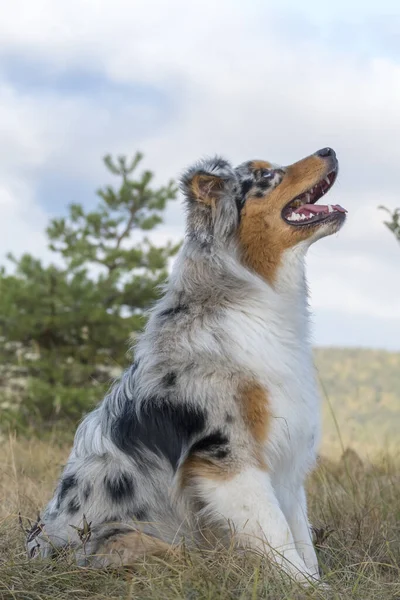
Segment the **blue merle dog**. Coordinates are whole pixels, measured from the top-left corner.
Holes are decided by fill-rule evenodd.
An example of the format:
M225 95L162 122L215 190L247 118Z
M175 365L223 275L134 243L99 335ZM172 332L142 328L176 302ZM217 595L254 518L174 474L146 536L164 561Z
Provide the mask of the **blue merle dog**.
M308 312L304 260L308 247L316 240L337 231L346 218L342 207L314 204L333 185L339 168L334 151L326 148L290 166L280 167L265 161L250 161L235 169L221 157L202 161L187 171L181 181L187 209L187 229L185 241L161 300L151 310L146 328L135 347L135 361L94 411L87 415L77 429L73 448L53 498L28 535L27 544L29 555L47 557L66 547L73 549L78 563L97 566L131 565L142 555L178 551L181 543L202 544L208 530L223 541L231 541L261 553L299 581L318 577L318 565L310 534L304 485L307 474L314 466L319 439L320 403L308 332Z

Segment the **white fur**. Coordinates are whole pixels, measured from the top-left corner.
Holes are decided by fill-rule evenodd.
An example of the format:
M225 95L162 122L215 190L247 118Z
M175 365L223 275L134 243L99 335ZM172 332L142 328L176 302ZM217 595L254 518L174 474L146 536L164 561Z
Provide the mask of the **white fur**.
M308 334L308 317L307 294L304 269L304 256L307 246L301 245L285 253L274 289L260 279L253 297L247 298L243 307L235 307L227 311L226 322L222 324L222 330L230 333L226 350L241 367L246 366L256 380L263 384L268 394L269 409L272 414L272 423L264 451L269 470L267 474L250 469L226 484L204 483L213 510L222 514L241 531L246 521L248 532L262 539L263 534L269 544L283 555L285 561L277 561L292 574L293 568L288 565L288 561L306 576L318 577L318 563L311 539L304 488L305 478L314 465L320 436L320 400L315 376L311 346ZM261 541L256 539L252 544L258 548Z
M203 499L207 504L206 513L216 520L226 519L231 528L234 535L241 545L248 546L260 551L269 557L293 577L298 580L302 580L318 576L318 568L315 561L311 561L310 569L298 553L299 548L293 534L275 491L270 475L256 468L249 468L227 482L209 480L205 480L201 486ZM301 549L305 559L310 557L304 555L303 549Z

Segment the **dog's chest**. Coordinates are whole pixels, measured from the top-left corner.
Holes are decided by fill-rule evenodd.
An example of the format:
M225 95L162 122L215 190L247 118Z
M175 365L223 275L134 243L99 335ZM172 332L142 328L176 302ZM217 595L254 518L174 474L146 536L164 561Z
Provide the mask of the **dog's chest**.
M301 323L294 323L276 315L272 318L264 313L259 315L253 314L232 315L229 329L230 333L231 353L234 353L237 364L244 367L266 390L267 409L270 414L269 430L265 445L265 450L269 463L273 468L307 473L314 463L320 435L320 402L311 349Z
M277 470L284 471L294 471L306 473L314 464L320 436L320 401L313 371L312 361L308 368L301 368L301 374L294 372L292 376L288 376L279 382L271 380L267 375L265 382L269 407L271 415L269 429L265 445L265 451L270 465Z

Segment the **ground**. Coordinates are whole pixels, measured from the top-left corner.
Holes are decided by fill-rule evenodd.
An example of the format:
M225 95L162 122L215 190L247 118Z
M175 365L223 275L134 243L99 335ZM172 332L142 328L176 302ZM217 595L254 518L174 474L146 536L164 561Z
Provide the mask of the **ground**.
M55 441L19 440L12 437L0 445L0 599L32 600L111 599L201 600L210 599L274 599L330 598L344 600L400 599L400 458L384 456L372 463L362 463L355 453L348 452L336 463L321 458L320 465L309 481L309 501L311 517L315 527L319 558L325 581L330 587L312 587L306 590L278 575L259 557L250 553L240 556L233 549L189 554L180 559L169 557L144 561L131 572L108 573L77 568L68 557L55 561L27 562L23 544L24 535L17 516L35 518L37 512L50 497L60 468L69 452L67 447L59 447Z

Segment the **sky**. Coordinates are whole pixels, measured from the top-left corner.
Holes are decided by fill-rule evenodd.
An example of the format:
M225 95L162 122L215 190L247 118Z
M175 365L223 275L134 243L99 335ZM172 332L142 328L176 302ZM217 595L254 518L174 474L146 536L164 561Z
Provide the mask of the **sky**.
M88 208L96 204L95 190L110 181L101 159L107 153L132 155L137 149L145 153L144 167L155 171L157 184L179 176L183 169L202 156L220 154L236 164L256 158L286 165L329 145L335 149L340 163L340 177L329 195L329 202L348 208L348 222L338 235L318 242L310 249L307 264L313 316L313 339L317 345L355 346L400 350L400 245L382 223L384 216L377 206L400 207L400 4L397 0L317 2L313 0L247 1L119 0L15 0L3 5L0 28L0 265L9 250L19 257L24 251L51 261L44 231L50 217L65 215L69 202L81 202ZM176 201L167 212L165 224L153 232L155 244L182 237L184 224L181 203Z

